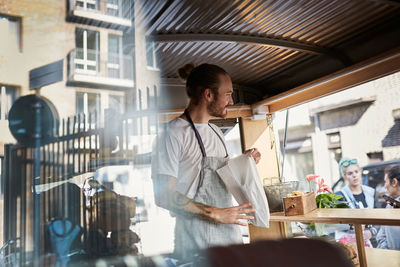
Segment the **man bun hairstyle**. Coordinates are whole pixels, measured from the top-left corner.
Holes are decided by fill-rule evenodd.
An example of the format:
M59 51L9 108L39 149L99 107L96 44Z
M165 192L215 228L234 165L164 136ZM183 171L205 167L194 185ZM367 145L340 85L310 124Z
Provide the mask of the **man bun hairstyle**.
M186 80L186 88L187 94L196 105L200 99L202 94L206 88L210 88L212 92L216 95L218 95L218 88L220 84L220 75L229 75L226 71L220 67L212 64L202 64L196 67L193 63L189 63L184 66L178 70L179 77L183 80Z
M178 69L178 74L181 79L186 82L191 72L195 67L196 66L192 63L189 63Z

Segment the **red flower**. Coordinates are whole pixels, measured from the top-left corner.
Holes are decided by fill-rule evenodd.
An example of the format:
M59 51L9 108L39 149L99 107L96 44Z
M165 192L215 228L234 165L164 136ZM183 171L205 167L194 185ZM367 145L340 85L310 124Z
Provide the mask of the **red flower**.
M317 181L317 183L319 187L319 188L323 186L324 184L324 180L325 179L321 178Z
M324 193L326 191L330 193L333 193L332 189L328 186L329 185L324 184L324 180L325 179L321 178L317 181L318 186L318 190L317 193Z
M310 174L306 176L306 180L309 182L313 180L314 180L320 176L315 174L314 174Z
M326 191L332 194L333 192L332 190L328 185L324 184L320 186L319 187L319 188L317 192L318 193L324 193Z

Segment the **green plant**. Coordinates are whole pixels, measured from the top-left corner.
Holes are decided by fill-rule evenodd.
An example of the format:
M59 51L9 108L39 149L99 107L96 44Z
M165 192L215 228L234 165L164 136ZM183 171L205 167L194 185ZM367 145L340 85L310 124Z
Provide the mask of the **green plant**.
M341 201L342 196L335 194L332 193L328 194L318 194L316 197L316 201L318 209L319 208L348 208L347 203L346 201Z
M318 175L314 174L310 174L306 176L306 180L308 181L310 190L310 192L312 187L311 183L317 184L318 188L316 191L316 200L317 208L348 208L347 202L340 200L343 197L340 195L334 194L329 186L326 185L324 179ZM320 236L324 235L325 223L305 223L306 227L302 229L308 234Z
M338 200L342 198L342 196L331 193L329 194L325 193L321 193L316 196L316 200L317 208L348 208L347 203L346 201L342 201ZM305 223L303 224L307 227L303 228L301 227L306 234L314 236L323 236L324 234L325 227L326 223Z

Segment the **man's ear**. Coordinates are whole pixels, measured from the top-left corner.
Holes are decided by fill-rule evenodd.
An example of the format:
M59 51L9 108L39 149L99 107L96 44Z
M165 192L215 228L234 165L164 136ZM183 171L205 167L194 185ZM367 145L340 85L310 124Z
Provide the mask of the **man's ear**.
M399 184L399 180L397 178L393 178L392 181L391 185L395 187L397 187Z
M210 88L206 88L203 93L203 95L204 99L208 102L212 102L214 99L214 94Z

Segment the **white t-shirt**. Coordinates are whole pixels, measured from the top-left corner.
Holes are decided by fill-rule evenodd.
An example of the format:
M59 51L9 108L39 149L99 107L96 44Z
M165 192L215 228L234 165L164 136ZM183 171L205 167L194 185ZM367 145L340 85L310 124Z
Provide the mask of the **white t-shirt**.
M158 155L153 157L152 168L152 176L160 174L176 177L177 181L175 188L179 193L183 194L192 199L196 192L199 180L199 175L201 167L202 155L200 147L193 130L189 122L180 118L176 118L168 124L168 128L164 135L158 141ZM220 129L215 125L205 123L201 124L194 123L201 137L208 157L226 157L226 152L224 146L220 139L213 130L214 128L221 138L225 138Z

